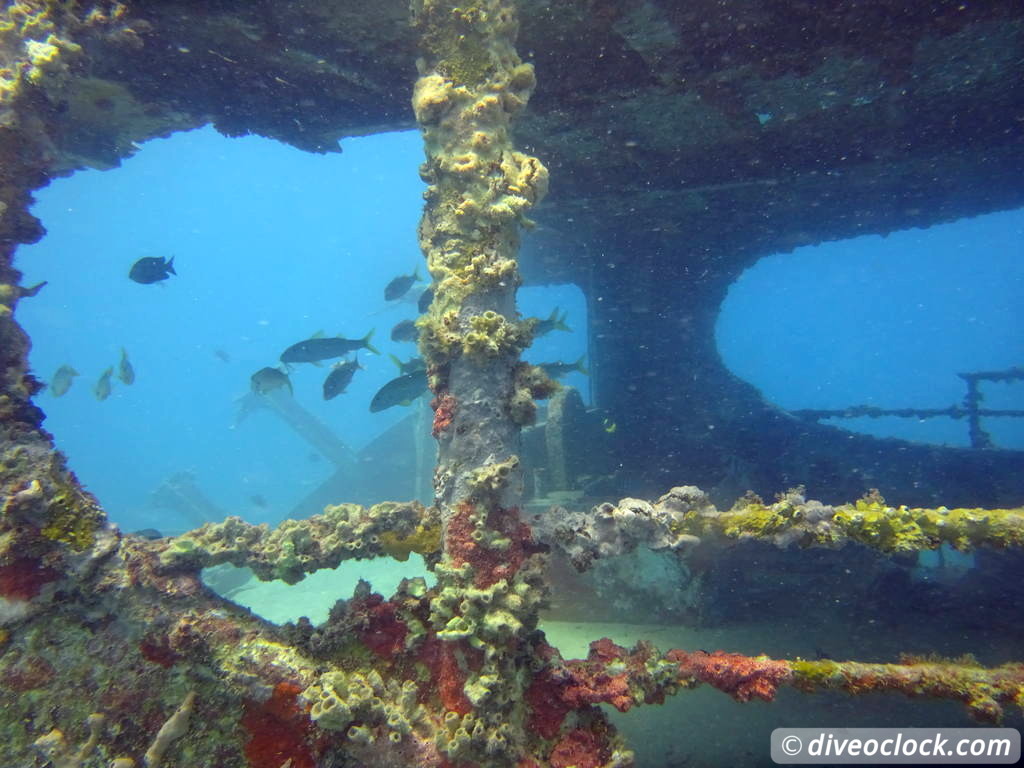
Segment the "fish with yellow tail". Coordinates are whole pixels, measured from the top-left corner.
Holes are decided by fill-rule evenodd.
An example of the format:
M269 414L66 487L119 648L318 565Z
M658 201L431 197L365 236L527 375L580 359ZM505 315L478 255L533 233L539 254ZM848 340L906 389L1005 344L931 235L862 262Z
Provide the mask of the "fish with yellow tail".
M538 338L544 336L553 331L558 330L568 332L573 330L565 323L568 313L563 311L560 315L560 311L557 306L548 318L544 319L540 319L534 318L533 333L534 338Z
M281 362L286 364L307 362L316 363L323 360L340 357L360 349L365 349L374 354L379 354L378 350L370 343L374 332L372 329L367 335L359 339L349 339L338 337L325 337L318 335L292 345L283 352L280 357Z
M573 363L558 362L544 363L538 365L550 379L559 379L570 373L577 372L585 375L589 375L589 371L583 364L586 355L583 355Z

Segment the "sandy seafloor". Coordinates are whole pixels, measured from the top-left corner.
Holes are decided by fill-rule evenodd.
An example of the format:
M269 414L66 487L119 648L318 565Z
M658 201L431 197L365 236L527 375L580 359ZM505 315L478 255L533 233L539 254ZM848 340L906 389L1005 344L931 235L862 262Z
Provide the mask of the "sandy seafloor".
M877 694L855 697L840 693L808 694L782 688L774 702L740 703L706 686L682 692L660 706L642 706L624 714L605 707L637 757L637 767L708 768L715 766L770 766L769 740L772 729L779 727L964 727L974 725L958 703L912 700L897 695ZM805 626L769 620L724 628L700 628L653 624L646 625L599 622L565 622L545 618L540 625L550 641L566 659L586 657L589 642L605 636L626 647L646 639L663 652L673 648L729 651L792 658L800 655L813 658L816 646L825 644L837 659L854 657L866 661L896 661L908 638L901 634L879 635L882 630L867 627L852 637L847 627L830 634L825 626L810 640ZM295 586L251 580L232 595L232 599L269 620L280 624L306 615L315 623L323 622L336 599L350 597L360 577L371 582L373 590L387 596L393 594L401 578L422 575L432 579L416 556L406 563L374 560L343 564L338 570L317 572ZM1024 723L1016 713L1004 725L1021 728ZM859 644L871 640L873 653L857 652Z

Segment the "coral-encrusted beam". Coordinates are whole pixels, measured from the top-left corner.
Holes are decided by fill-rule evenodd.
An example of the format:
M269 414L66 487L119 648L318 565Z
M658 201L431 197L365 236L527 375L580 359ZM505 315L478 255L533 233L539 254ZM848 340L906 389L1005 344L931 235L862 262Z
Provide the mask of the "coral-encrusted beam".
M1000 549L1024 547L1024 509L938 508L934 509L891 506L874 490L853 504L827 505L805 497L803 487L788 490L769 505L752 494L742 497L728 510L717 510L706 493L693 486L678 486L653 502L630 498L598 505L588 512L559 510L535 527L535 535L563 553L580 570L586 570L595 559L625 554L642 545L655 550L684 550L702 542L706 546L722 545L737 540L759 540L781 547L793 546L838 548L848 543L856 543L884 553L901 553L937 549L946 544L964 552L980 546Z
M548 173L541 161L515 150L510 134L510 124L527 103L535 84L533 66L520 60L513 45L519 28L512 0L417 0L413 5L420 55L412 105L424 139L426 159L419 172L427 185L418 238L433 280L433 300L428 312L419 321L421 350L434 396L433 434L440 444L433 485L442 523L443 560L435 566L439 586L430 603L430 624L440 642L438 656L449 673L441 689L447 713L436 743L448 761L461 764L516 765L532 749L524 729L523 689L529 673L529 643L545 596L540 548L518 516L523 486L520 458L520 428L535 418L534 398L548 396L555 386L540 369L518 361L521 352L530 342L534 323L519 319L515 303L519 226L530 224L526 214L547 193Z
M639 704L663 703L664 697L705 683L743 702L756 698L770 702L781 685L788 685L803 691L840 690L853 694L891 690L909 696L956 700L964 703L973 718L986 722L1000 722L1006 705L1021 707L1024 702L1024 663L1010 663L994 668L981 667L971 655L956 659L905 657L897 664L823 660L782 660L724 652L672 650L662 655L650 644L641 643L629 650L605 638L592 642L586 660L562 661L553 649L545 649L551 661L543 673L535 676L527 695L532 714L531 726L546 738L554 738L560 733L562 721L570 711L598 703L607 703L624 712Z

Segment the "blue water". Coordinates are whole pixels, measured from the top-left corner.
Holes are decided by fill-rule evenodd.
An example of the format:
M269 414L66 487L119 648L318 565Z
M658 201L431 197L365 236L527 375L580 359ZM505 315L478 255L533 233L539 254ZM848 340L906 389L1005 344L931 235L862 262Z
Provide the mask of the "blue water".
M717 330L719 349L729 369L756 385L765 397L783 408L837 409L862 404L885 408L941 408L962 404L967 389L958 372L997 371L1024 364L1024 211L1016 210L915 230L825 244L765 258L746 271L731 288L722 309ZM965 420L885 417L830 421L835 425L880 436L959 446L969 445ZM983 408L1024 410L1024 380L1011 383L982 383ZM982 422L998 447L1024 449L1024 419L992 418Z
M258 137L227 139L208 128L151 141L117 170L83 170L40 191L33 210L49 231L40 243L19 249L17 263L27 284L50 281L38 296L19 304L18 319L34 340L30 360L35 375L48 382L59 365L70 364L81 374L65 397L38 396L49 429L84 485L99 497L114 521L129 529L153 527L169 533L192 525L149 504L152 491L174 472L189 471L204 494L225 510L256 522L275 522L334 470L270 412L257 412L235 426L239 399L249 391L252 372L276 364L283 349L320 331L357 338L372 330L381 355L359 354L363 366L344 395L324 403L320 387L330 368L299 365L291 375L296 398L357 452L409 413L402 406L372 415L367 408L374 393L398 372L388 355L406 360L417 352L414 344L389 341L391 327L415 314L419 288L409 292L410 302L384 302L383 289L394 276L425 271L415 234L422 206L421 143L418 133L395 133L344 141L344 154L316 156ZM522 313L547 317L556 306L568 312L573 333L557 332L538 340L528 356L533 362L574 361L586 351L585 301L574 285L521 289ZM141 285L126 278L131 265L142 256L174 257L177 274L161 284ZM102 403L93 398L92 387L107 366L115 366L114 394ZM116 381L116 366L124 346L138 376L132 387ZM576 373L564 381L587 392L587 379Z

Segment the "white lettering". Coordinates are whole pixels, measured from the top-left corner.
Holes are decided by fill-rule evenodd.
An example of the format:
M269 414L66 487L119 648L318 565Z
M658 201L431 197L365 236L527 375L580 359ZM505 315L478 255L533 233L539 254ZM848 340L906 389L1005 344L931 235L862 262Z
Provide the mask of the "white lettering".
M822 756L825 737L823 733L822 735L812 739L807 748L807 754L813 756ZM830 734L829 738L831 738Z
M1009 756L1011 753L1011 743L1009 739L992 739L988 741L989 747L988 751L990 756Z
M934 751L930 750L929 747L934 739L928 738L925 739L921 739L919 743L919 751L922 756L930 756L934 755Z

